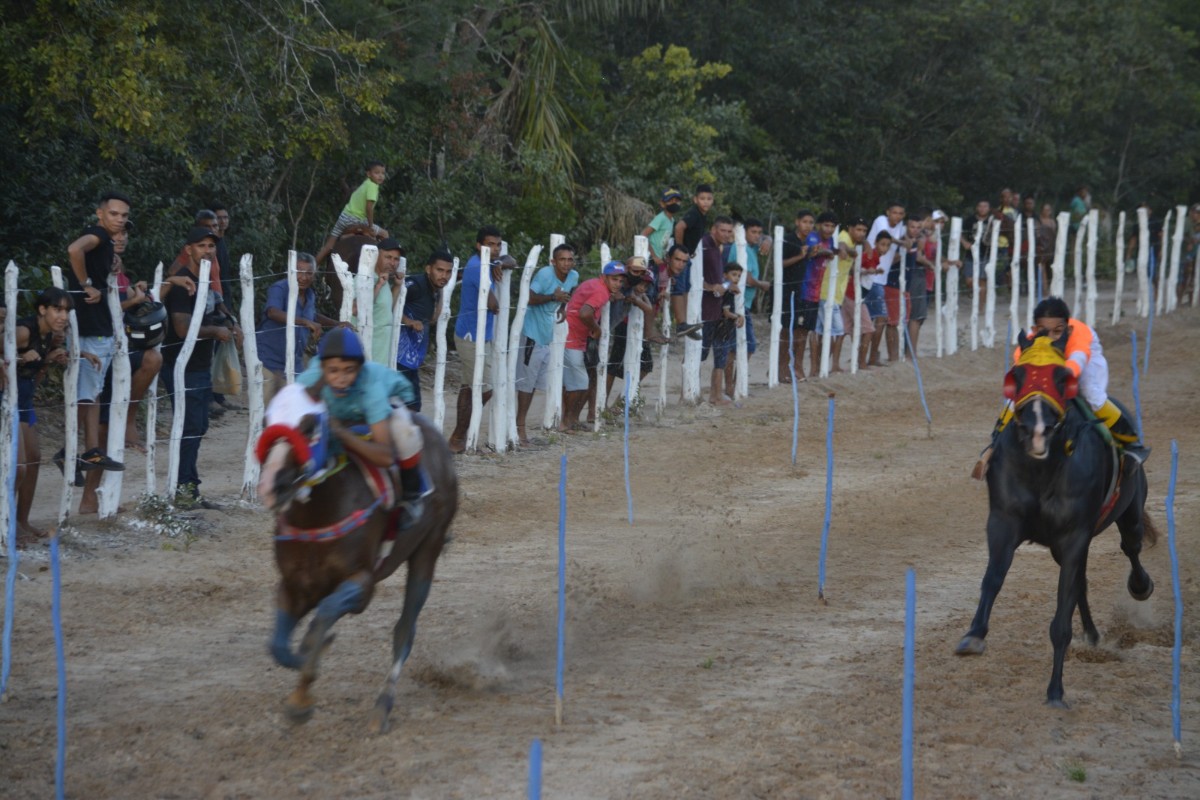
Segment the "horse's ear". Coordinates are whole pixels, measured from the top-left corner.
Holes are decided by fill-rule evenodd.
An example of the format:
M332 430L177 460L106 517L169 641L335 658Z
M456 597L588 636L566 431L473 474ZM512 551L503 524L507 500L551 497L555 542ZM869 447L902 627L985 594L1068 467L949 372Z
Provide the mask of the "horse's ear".
M1025 368L1021 366L1015 366L1006 375L1004 381L1004 394L1007 400L1015 402L1019 389L1025 378Z
M1068 369L1059 367L1055 371L1055 382L1063 398L1068 401L1074 399L1078 393L1078 378Z
M1032 343L1032 341L1026 334L1024 330L1020 330L1018 336L1018 345L1023 352L1028 349Z
M1069 338L1073 328L1069 325L1064 328L1062 335L1052 343L1053 347L1061 353L1065 354L1065 350Z

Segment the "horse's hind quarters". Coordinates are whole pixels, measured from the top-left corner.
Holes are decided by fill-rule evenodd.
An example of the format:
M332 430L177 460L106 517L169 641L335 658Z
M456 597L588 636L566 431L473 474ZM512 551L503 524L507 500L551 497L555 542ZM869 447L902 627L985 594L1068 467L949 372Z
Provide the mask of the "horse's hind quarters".
M974 636L968 635L961 640L955 651L956 655L982 655L986 649L986 642L982 638Z

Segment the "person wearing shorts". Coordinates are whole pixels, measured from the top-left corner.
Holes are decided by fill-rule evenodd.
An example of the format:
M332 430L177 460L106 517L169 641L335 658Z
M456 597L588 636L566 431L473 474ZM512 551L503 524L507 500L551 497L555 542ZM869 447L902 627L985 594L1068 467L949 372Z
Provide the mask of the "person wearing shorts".
M724 265L724 284L729 287L721 298L720 319L706 324L705 332L710 341L713 357L713 368L710 386L710 402L714 405L729 405L733 399L725 393L727 388L732 395L732 388L735 375L734 368L734 360L729 358L730 354L736 346L736 330L745 325L745 317L736 313L735 308L736 288L740 281L743 270L738 262L730 262Z
M626 271L624 264L619 261L610 261L603 267L601 276L581 283L574 291L566 307L567 340L565 346L563 385L565 394L564 411L560 426L561 432L570 432L578 428L580 414L586 404L591 387L588 371L587 354L589 342L598 339L601 333L599 322L602 309L622 290Z
M552 341L558 316L565 303L569 301L572 290L579 284L579 274L574 268L576 255L574 247L564 243L555 248L552 254L552 263L539 269L530 283L528 304L522 330L523 334L516 369L516 386L517 398L516 421L519 443L524 446L530 444L526 428L526 420L535 390L546 391Z

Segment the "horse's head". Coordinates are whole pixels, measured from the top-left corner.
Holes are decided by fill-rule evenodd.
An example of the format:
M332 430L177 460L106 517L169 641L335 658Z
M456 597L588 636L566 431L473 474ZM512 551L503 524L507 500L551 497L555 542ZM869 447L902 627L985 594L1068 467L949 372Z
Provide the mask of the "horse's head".
M318 451L324 447L314 447L314 435L319 434L325 406L314 399L308 390L298 384L292 384L280 391L271 402L266 415L267 424L256 445L256 455L261 465L258 487L258 494L263 503L277 513L283 513L296 498L306 480L325 459ZM327 437L317 436L322 442Z
M1004 382L1005 396L1013 405L1017 434L1027 454L1036 459L1044 459L1049 455L1050 441L1065 422L1068 402L1077 394L1077 381L1071 370L1066 367L1062 350L1046 336L1037 336L1031 341L1022 334L1019 341L1023 351L1017 363L1007 374Z

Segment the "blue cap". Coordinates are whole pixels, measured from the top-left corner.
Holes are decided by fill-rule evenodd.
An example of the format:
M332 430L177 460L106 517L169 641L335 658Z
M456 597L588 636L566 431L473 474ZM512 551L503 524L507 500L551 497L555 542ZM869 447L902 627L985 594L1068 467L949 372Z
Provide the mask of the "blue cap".
M318 359L337 358L361 362L365 362L365 355L361 340L355 332L349 328L338 327L327 332L321 340L318 351Z
M626 274L626 269L623 263L618 260L613 260L604 265L603 270L603 275L622 275Z

